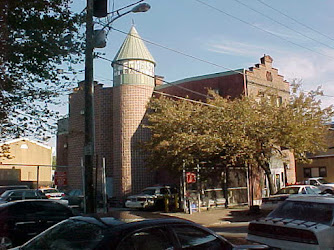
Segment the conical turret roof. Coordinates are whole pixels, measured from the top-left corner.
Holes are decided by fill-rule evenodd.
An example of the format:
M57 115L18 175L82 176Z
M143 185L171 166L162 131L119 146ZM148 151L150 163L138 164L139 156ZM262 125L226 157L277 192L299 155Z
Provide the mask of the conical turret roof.
M134 26L132 26L127 36L118 52L115 57L113 61L115 62L117 61L133 59L146 60L156 64L154 59L150 52L148 50L138 33Z

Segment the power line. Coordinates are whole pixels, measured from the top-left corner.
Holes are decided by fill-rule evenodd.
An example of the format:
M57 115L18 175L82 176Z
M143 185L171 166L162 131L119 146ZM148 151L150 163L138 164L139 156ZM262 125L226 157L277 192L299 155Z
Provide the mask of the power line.
M129 35L141 40L145 42L161 48L165 49L184 56L209 64L217 67L229 70L230 72L234 72L237 74L243 75L245 78L248 75L243 72L240 72L240 70L237 70L231 69L227 67L211 62L194 56L168 47L151 41L128 33L115 28L111 28L116 31L124 34L129 36ZM263 81L263 79L255 76L252 76L253 79L257 79L261 81Z
M246 21L233 15L226 12L216 7L204 2L200 0L193 0L202 4L215 10L224 14L241 22L251 26L262 31L267 33L271 35L279 38L285 41L295 45L297 46L313 52L323 56L325 56L329 58L334 60L334 57L332 57L322 53L309 48L294 42L280 36L267 30L261 28Z
M296 19L292 17L289 16L283 12L273 7L266 3L261 0L256 0L259 2L271 9L290 19L306 28L307 28L318 34L319 34L333 41L334 41L334 39L331 37L323 33L322 33L315 29L307 25L302 23Z
M309 39L325 46L331 49L334 49L334 47L333 47L322 42L307 35L303 34L303 33L296 30L284 24L261 12L244 3L239 0L233 0L244 6L265 17L274 22L277 23L282 26L294 32L295 32L300 35Z

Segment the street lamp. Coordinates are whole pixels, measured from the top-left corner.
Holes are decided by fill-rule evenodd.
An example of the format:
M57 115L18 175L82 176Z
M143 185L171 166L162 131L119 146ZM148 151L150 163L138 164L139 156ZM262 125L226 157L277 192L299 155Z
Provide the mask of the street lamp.
M85 77L84 94L85 106L84 110L85 120L85 131L84 154L84 181L83 183L85 195L85 213L95 213L94 194L93 169L95 129L94 124L94 102L93 97L94 93L93 74L93 63L94 41L94 33L93 14L94 0L87 0L86 33L85 67ZM117 16L111 19L102 29L103 30L111 24L117 19L127 14L132 13L147 12L151 6L145 3L138 4L144 0L139 1L112 12L117 14ZM120 14L120 11L130 7L135 6L130 10ZM139 5L133 6L137 4Z

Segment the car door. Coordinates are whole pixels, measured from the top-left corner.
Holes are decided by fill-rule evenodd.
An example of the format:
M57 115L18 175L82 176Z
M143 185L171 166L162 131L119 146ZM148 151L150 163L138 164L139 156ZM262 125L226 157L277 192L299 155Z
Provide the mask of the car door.
M124 237L118 245L116 250L171 250L175 248L173 241L169 233L165 227L152 227L150 228L146 228L135 231Z
M6 199L6 201L9 201L22 200L23 194L24 191L22 190L13 190L13 191L9 193Z
M12 228L11 233L14 242L18 242L20 244L33 237L39 233L39 229L38 220L36 217L36 208L33 203L29 202L20 202L14 204L8 208Z
M172 228L179 242L181 249L193 249L200 250L204 249L217 250L227 250L234 249L232 245L226 241L200 228L193 226L184 225L176 226L175 224Z

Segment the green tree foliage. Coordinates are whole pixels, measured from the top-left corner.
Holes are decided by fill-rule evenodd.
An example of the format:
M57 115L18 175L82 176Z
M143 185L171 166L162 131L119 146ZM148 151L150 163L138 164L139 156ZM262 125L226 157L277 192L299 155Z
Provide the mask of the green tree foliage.
M49 109L50 105L59 105L59 95L66 91L71 83L70 79L65 74L60 75L57 68L67 66L71 71L71 66L80 61L83 53L83 41L80 30L82 15L72 13L69 7L70 0L2 0L0 4L0 101L1 108L0 113L0 129L1 137L18 136L33 134L41 139L49 127L48 121L57 114Z
M180 173L183 165L194 167L201 162L206 162L206 166L213 166L218 164L226 166L246 166L252 168L262 168L269 178L271 174L269 166L270 160L273 156L283 157L281 147L287 148L295 153L296 159L306 161L306 153L313 153L325 149L325 136L328 123L333 114L331 106L322 110L319 101L316 100L316 96L321 93L317 91L306 94L299 91L299 85L293 85L291 99L283 105L277 106L275 94L265 95L261 100L250 97L244 97L237 99L225 99L210 90L209 94L212 98L207 100L206 105L188 100L175 100L164 97L152 98L149 107L151 111L148 115L148 127L152 133L151 140L143 144L143 149L150 154L147 160L148 166L155 168L165 168L176 174ZM269 182L272 191L273 183Z

